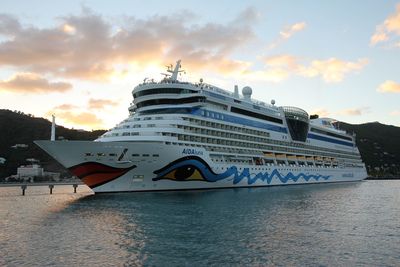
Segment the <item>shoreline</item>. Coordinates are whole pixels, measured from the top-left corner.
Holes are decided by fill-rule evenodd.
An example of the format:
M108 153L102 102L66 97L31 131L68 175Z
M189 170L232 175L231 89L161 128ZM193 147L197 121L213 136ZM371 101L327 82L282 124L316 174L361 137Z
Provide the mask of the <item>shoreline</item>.
M364 180L400 180L400 177L368 177Z

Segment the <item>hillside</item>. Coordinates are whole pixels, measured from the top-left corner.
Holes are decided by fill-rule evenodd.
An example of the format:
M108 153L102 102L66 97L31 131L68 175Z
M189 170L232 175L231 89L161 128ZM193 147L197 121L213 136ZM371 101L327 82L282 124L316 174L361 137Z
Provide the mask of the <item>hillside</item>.
M48 171L60 172L62 176L70 176L68 171L32 142L35 140L41 140L50 139L51 129L51 122L42 118L36 118L30 115L19 112L15 112L8 110L0 110L0 157L7 159L5 164L0 166L0 181L5 177L16 173L16 168L23 164L29 164L25 159L32 158L40 160L41 165ZM91 131L93 132L69 129L57 125L56 130L57 137L61 136L69 140L93 140L105 132L103 130ZM15 144L25 144L29 147L12 148Z
M51 122L42 118L38 118L19 112L15 112L8 110L0 110L0 157L7 159L6 163L0 166L0 181L5 177L16 173L16 168L22 164L27 164L26 159L33 158L40 160L41 165L48 171L60 172L62 177L70 175L68 171L39 148L32 142L36 140L50 139ZM350 132L356 133L357 144L360 150L363 159L367 166L370 175L379 176L400 176L400 127L386 125L375 122L357 125L344 123L340 123L340 128ZM90 132L80 130L68 129L61 126L57 126L56 131L58 137L62 137L69 140L94 140L100 135L104 133L104 129ZM25 148L11 148L17 144L25 144L29 146Z
M400 127L373 122L374 123L368 123L356 125L340 123L340 128L352 133L352 132L356 133L356 141L363 159L368 169L369 175L387 176L394 175L400 177Z

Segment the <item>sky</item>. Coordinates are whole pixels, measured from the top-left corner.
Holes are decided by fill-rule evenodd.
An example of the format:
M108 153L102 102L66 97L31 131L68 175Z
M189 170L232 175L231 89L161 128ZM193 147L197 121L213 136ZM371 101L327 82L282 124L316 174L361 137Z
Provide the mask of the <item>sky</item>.
M131 1L125 0L101 1L63 1L45 0L39 1L1 0L0 9L0 108L20 111L49 119L55 113L57 124L77 129L109 129L127 117L133 88L145 78L161 79L166 65L173 64L180 59L186 74L182 74L181 80L196 82L201 78L207 83L232 91L236 84L240 87L249 86L254 90L251 98L269 103L273 98L278 106L297 106L313 114L355 124L377 121L400 127L400 1L361 0L357 1L267 1L190 1Z

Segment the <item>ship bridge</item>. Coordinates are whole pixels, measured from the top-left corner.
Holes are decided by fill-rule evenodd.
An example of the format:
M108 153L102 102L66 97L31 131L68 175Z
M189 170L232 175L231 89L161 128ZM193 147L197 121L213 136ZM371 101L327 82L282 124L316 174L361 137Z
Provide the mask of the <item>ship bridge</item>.
M302 109L295 107L287 106L283 106L285 107L282 107L288 127L292 140L297 141L305 142L307 138L309 127L309 116L307 112Z

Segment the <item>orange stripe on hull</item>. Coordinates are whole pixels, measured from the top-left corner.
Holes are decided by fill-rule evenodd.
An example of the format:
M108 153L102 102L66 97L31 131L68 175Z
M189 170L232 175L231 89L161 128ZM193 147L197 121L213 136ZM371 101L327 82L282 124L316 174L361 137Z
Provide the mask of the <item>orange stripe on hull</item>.
M89 175L83 178L82 180L85 184L91 188L93 188L102 184L104 184L117 178L121 176L127 172L123 170L123 171L118 172L114 173L98 173Z
M94 162L87 162L68 168L72 173L78 177L87 185L92 188L102 185L111 181L123 175L137 166L134 165L128 168L117 168L105 165L100 163Z

